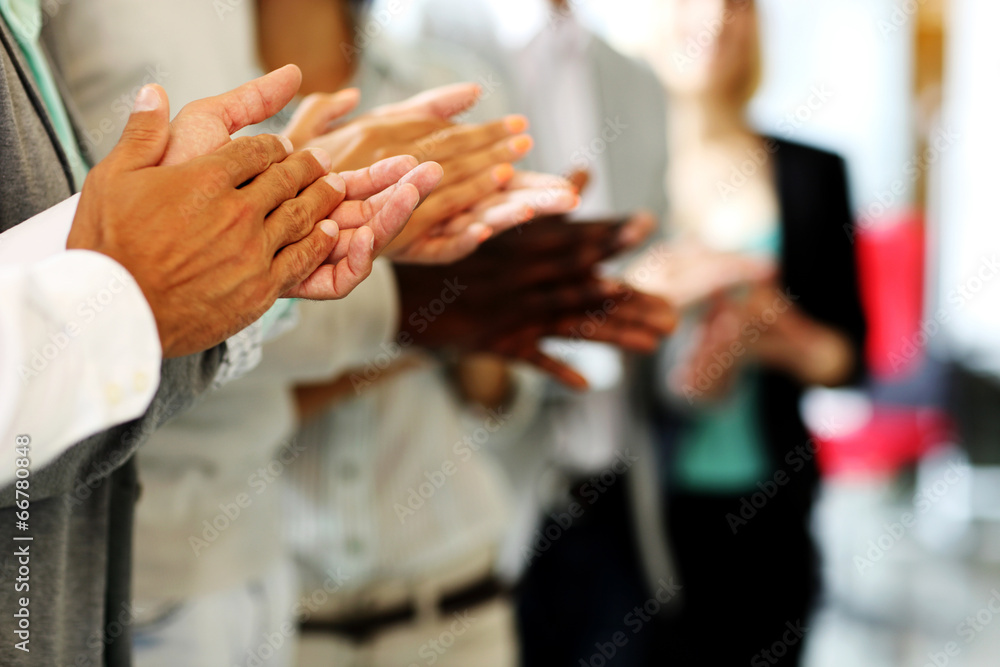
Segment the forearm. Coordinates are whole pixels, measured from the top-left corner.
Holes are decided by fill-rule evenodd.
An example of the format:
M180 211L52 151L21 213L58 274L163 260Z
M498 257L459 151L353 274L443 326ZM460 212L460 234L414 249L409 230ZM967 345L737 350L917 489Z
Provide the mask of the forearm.
M796 313L784 316L790 319L782 323L784 330L782 336L762 343L759 353L765 364L786 372L803 384L833 387L842 385L850 379L857 362L855 351L847 335L827 325L817 322L802 314Z
M350 79L357 64L358 52L354 49L353 22L346 3L335 0L258 0L258 45L263 64L269 70L291 63L298 65L303 75L301 95L317 92L332 92L344 86Z

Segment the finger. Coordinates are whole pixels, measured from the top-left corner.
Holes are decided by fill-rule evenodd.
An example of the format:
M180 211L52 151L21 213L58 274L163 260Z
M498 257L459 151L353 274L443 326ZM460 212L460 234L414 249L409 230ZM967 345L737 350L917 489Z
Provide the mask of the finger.
M509 189L535 188L544 189L562 189L573 190L573 184L568 180L560 176L536 172L524 171L518 171L508 185Z
M420 194L415 185L409 183L399 185L393 197L381 207L368 226L374 234L374 250L376 254L381 254L403 231L420 201Z
M364 228L353 231L352 238L347 247L343 258L333 263L325 263L318 268L303 282L288 292L289 297L319 300L330 300L344 298L369 276L372 270L375 254L372 248L373 236L371 230Z
M557 255L567 259L581 253L588 254L595 252L608 258L620 249L618 238L624 223L620 220L581 223L568 221L562 218L544 218L536 221L529 225L519 228L518 233L510 233L500 236L495 244L491 244L491 252L498 253L518 252L523 254L528 253L539 256Z
M422 160L447 161L463 155L489 147L512 136L524 133L528 126L528 121L524 116L512 115L499 120L477 125L454 125L440 130L418 141L417 146L419 152L416 156Z
M516 294L523 313L538 313L545 317L555 318L565 314L576 314L591 308L600 308L606 300L610 302L616 291L613 287L599 281L562 281L550 284L508 284L505 290L508 294Z
M365 130L370 134L372 140L382 144L381 148L376 152L380 153L382 158L405 154L414 154L414 148L425 143L433 146L433 137L454 127L452 122L432 116L422 115L405 115L379 119L362 118L357 121L369 127Z
M418 166L418 161L411 156L397 156L377 162L369 167L353 171L341 172L347 188L347 199L352 200L366 200L396 183L404 176Z
M397 184L391 188L393 195L376 210L372 208L368 202L345 202L338 207L331 216L342 228L370 229L373 233L376 255L381 253L399 234L406 225L419 201L419 192L413 184ZM347 224L342 223L341 219L347 219ZM357 225L358 220L364 221Z
M460 83L440 87L422 93L402 102L378 108L369 113L374 117L413 114L425 114L443 118L450 118L470 108L475 105L482 93L480 86L470 83Z
M513 176L513 169L508 163L484 171L460 183L438 190L425 200L417 211L414 222L404 233L406 241L412 240L469 208L504 185Z
M594 325L591 315L566 316L544 334L548 337L567 337L577 340L584 340L609 344L627 351L646 353L654 351L662 337L639 326L632 325L609 319L599 326Z
M265 219L265 235L270 247L274 252L286 245L298 241L307 235L318 222L325 219L344 198L344 187L342 179L336 174L329 174L307 187L300 195L283 203Z
M264 121L281 111L293 98L301 85L302 73L296 65L287 65L225 93L191 103L217 114L226 124L228 132L232 134L244 128Z
M349 200L340 205L336 212L336 219L343 229L355 228L370 224L384 208L388 203L399 197L399 190L404 186L410 186L416 190L416 206L431 192L441 176L440 167L434 163L424 163L411 170L395 183L384 190L363 201ZM412 213L412 209L406 213L408 217Z
M567 179L578 194L582 194L586 189L591 179L590 172L585 169L578 169L568 174Z
M328 132L332 123L355 109L360 101L360 91L356 88L350 88L330 94L315 93L304 98L290 120L283 134L291 139L296 146L303 145L312 139Z
M559 215L571 211L579 205L579 197L570 190L561 188L556 190L544 190L532 189L512 190L506 189L483 200L470 211L470 217L476 221L494 227L497 233L541 216ZM468 219L464 219L460 216L453 221L459 228L469 225ZM453 232L451 221L446 229Z
M474 225L457 234L441 237L431 237L418 240L407 247L398 255L393 255L393 260L398 263L431 264L451 264L471 255L483 242L492 236L492 229L482 225ZM386 253L392 254L391 243Z
M641 292L633 291L629 298L629 302L621 308L619 317L626 321L640 322L646 327L665 335L673 332L677 325L679 317L677 307L658 297Z
M229 186L237 187L266 171L269 167L286 159L291 152L291 142L286 138L276 135L267 134L251 137L244 137L233 140L204 159L212 160L220 165L226 172Z
M445 174L441 187L445 187L452 184L466 179L490 167L506 163L519 162L533 147L533 139L528 135L518 135L518 136L496 142L485 148L467 151L454 158L442 163Z
M656 225L656 219L649 211L640 211L634 215L626 224L619 234L619 245L624 249L633 248L639 245L649 237L655 229Z
M461 214L451 219L442 231L442 235L452 235L461 233L470 226L478 224L492 229L494 234L501 232L534 219L538 212L528 204L516 202L506 202L488 208L481 212L470 212Z
M511 356L522 360L544 371L561 383L573 389L584 391L588 389L589 385L586 379L569 365L541 352L536 346L519 351Z
M271 265L271 273L272 283L278 287L277 294L286 294L309 277L330 255L338 240L339 230L335 224L327 219L315 225L311 233L303 239L285 247L275 255Z
M282 161L272 165L263 173L241 189L241 194L269 213L283 203L294 198L304 189L328 173L331 162L329 155L320 149L308 149L291 154ZM342 183L342 179L338 177L335 182ZM321 217L313 220L315 222L325 216L325 212Z
M421 202L435 190L443 175L443 171L437 163L430 162L420 164L402 177L398 182L399 186L410 184L414 185L420 194ZM377 211L392 195L394 190L392 186L370 198L369 202Z
M143 87L137 96L129 119L117 144L108 157L112 164L125 172L156 165L160 162L166 150L169 138L169 102L165 91L159 85L153 84Z

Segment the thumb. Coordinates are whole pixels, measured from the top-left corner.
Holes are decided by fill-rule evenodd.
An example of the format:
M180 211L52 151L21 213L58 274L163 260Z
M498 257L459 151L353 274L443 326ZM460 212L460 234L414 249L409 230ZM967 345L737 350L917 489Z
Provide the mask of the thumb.
M360 91L354 87L331 94L312 94L306 97L292 116L283 133L298 147L303 146L313 139L330 131L332 123L354 110L360 102Z
M122 170L128 171L158 165L165 153L169 137L169 102L165 91L158 85L152 84L142 88L137 97L130 117L119 141L108 157Z
M372 111L370 115L377 117L385 117L409 115L428 115L444 119L448 119L473 107L479 100L483 92L481 87L472 83L457 83L443 86L423 92L409 99L399 103L387 105Z

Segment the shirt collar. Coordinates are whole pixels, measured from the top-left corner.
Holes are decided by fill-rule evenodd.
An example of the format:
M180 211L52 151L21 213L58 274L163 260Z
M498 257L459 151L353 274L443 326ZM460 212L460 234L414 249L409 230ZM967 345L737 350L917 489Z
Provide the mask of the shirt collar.
M589 40L589 34L581 25L573 12L569 9L558 11L553 8L550 0L487 0L499 43L509 51L520 51L532 43L542 39L542 35L551 32L555 40L568 46L577 52L582 52Z
M0 0L0 11L16 39L23 44L33 44L37 42L41 32L43 20L42 19L41 0Z

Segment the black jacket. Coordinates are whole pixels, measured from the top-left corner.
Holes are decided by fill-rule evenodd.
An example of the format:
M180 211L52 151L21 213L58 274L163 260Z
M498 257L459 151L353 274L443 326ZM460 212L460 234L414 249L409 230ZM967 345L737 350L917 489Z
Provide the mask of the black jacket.
M793 297L796 306L811 317L846 334L853 344L857 364L848 383L859 383L864 377L864 346L866 327L861 302L854 242L854 230L844 160L831 153L782 140L770 139L778 146L772 156L781 218L781 281ZM762 372L761 420L773 470L784 470L790 478L789 489L799 500L804 512L808 511L818 478L815 447L800 416L799 403L805 387L793 378L780 372L767 369ZM653 415L660 426L660 441L670 441L683 420L657 404Z

